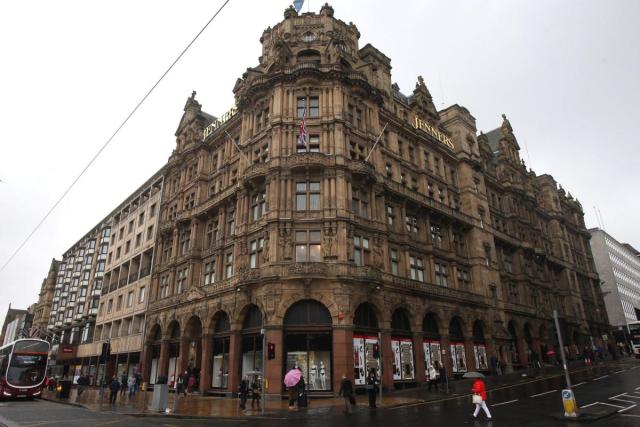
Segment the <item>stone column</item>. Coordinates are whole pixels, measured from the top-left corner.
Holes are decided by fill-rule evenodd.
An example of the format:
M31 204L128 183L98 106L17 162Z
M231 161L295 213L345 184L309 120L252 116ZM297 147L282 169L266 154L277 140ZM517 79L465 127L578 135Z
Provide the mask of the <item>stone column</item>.
M237 391L240 379L241 356L241 338L240 331L231 331L229 346L229 367L228 390L233 392Z
M442 361L445 367L448 377L451 378L452 376L452 370L453 368L451 351L450 346L450 340L448 334L443 334L441 337L441 350L444 350L444 355L441 351Z
M271 360L266 360L266 366L264 367L265 377L268 383L265 392L266 394L275 395L280 395L283 391L283 382L282 369L284 357L283 338L283 329L279 326L266 326L266 337L267 347L262 350L267 353L268 345L270 343L275 345L275 358Z
M465 349L466 365L467 371L475 371L479 369L476 365L474 349L474 342L473 337L466 337L464 341L465 345Z
M353 326L334 325L333 332L333 351L332 372L333 390L336 394L339 390L343 373L354 382L354 364L353 341Z
M181 375L184 373L187 368L189 360L189 349L191 340L183 336L180 340L180 345L179 356L177 366L176 378L178 374Z
M425 383L426 381L425 362L423 342L423 336L422 332L413 334L413 339L414 355L415 359L414 361L415 379L417 383Z
M383 373L382 378L382 386L388 389L393 390L394 386L393 375L393 350L391 346L391 334L389 330L383 330L381 334L382 336L382 341L380 344L380 348L382 352Z
M200 391L203 395L211 386L212 353L213 351L213 334L203 334L201 339L202 341L201 347L202 351L200 367L201 368L200 375Z
M169 341L165 339L161 341L160 357L158 365L158 371L157 376L168 376L169 360Z

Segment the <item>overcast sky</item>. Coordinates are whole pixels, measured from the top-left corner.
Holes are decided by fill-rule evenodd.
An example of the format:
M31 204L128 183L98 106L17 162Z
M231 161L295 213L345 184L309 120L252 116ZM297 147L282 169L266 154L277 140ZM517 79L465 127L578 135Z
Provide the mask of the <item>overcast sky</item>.
M525 1L429 1L333 0L336 18L354 22L361 32L360 47L369 42L391 58L393 79L405 94L412 92L417 76L422 75L439 109L454 103L467 107L485 132L501 125L500 114L506 113L520 143L524 160L539 174L549 173L584 204L587 227L597 226L593 206L600 208L608 233L640 249L640 230L635 221L640 211L639 123L640 77L640 1L533 0ZM0 265L6 260L159 76L223 2L219 0L145 1L55 1L0 1L0 199ZM10 265L0 275L0 324L9 303L21 309L34 302L51 259L62 254L166 162L175 144L174 135L185 101L194 89L205 111L218 116L233 106L232 87L247 67L257 65L262 31L280 21L290 0L232 0ZM317 12L324 1L314 0L302 8Z

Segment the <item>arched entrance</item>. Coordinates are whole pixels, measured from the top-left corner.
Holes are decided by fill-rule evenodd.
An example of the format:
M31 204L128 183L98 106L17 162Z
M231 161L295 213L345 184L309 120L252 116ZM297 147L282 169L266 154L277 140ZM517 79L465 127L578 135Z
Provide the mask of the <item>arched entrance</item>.
M452 360L452 372L455 374L461 374L467 372L467 365L463 331L462 327L462 323L459 317L456 316L451 319L449 327L450 353Z
M146 360L150 360L149 383L151 385L155 384L158 376L159 364L161 351L162 331L160 325L156 324L151 329L149 337L149 343L150 358Z
M414 360L412 335L408 312L402 308L397 308L392 315L391 327L392 331L391 344L391 348L393 356L393 380L396 382L415 382L415 377Z
M441 353L441 337L436 316L432 312L425 315L423 322L422 328L423 336L423 347L425 367L425 376L427 380L431 379L429 376L429 367L433 365L435 367L437 373L442 364Z
M177 375L179 375L179 369L177 365L180 354L180 339L181 335L180 326L178 322L174 320L168 327L169 333L169 341L168 348L169 352L168 357L169 357L168 364L169 362L167 378L169 386L173 387L177 379Z
M332 387L332 321L330 313L324 305L315 300L308 299L296 302L287 311L284 317L284 345L285 357L283 367L285 373L294 368L300 368L309 391L330 391Z
M202 323L198 316L192 316L187 323L183 339L186 341L187 349L186 360L183 360L182 365L183 369L186 368L189 372L195 376L196 382L194 389L199 389L200 379L200 374L202 363Z
M375 313L375 308L369 303L361 303L355 311L353 322L354 326L353 342L354 356L354 382L356 386L362 386L366 384L366 378L367 374L370 369L375 369L379 378L380 374L379 365L379 326L377 317Z
M263 341L261 333L261 329L263 324L262 314L257 306L253 305L247 309L244 319L241 334L241 351L240 378L242 378L250 372L262 372L263 356Z
M212 388L223 389L227 389L229 382L229 359L230 337L230 323L228 315L224 312L220 310L214 317L213 346L212 344L213 353L212 357L211 384Z
M484 371L489 369L488 367L486 347L486 343L483 329L483 325L481 320L476 320L473 325L474 358L475 358L476 369Z

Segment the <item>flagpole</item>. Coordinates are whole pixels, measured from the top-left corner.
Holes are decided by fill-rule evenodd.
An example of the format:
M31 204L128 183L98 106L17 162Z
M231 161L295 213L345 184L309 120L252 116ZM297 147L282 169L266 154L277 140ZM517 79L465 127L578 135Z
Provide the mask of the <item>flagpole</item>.
M230 138L232 142L241 155L244 157L247 162L247 166L251 165L250 164L250 162L248 158L244 152L242 151L240 147L236 142L226 130L224 130L224 131L228 138Z
M389 122L387 121L382 130L378 136L374 144L369 153L365 159L365 163L366 162L370 159L369 158L373 152L379 141L387 126Z

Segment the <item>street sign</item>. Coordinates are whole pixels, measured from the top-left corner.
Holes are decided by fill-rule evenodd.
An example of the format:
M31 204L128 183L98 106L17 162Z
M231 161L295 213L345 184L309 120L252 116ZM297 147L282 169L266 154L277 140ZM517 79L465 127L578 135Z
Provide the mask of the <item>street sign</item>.
M577 417L576 410L576 403L574 395L572 390L566 389L562 389L562 397L565 414L565 417Z

